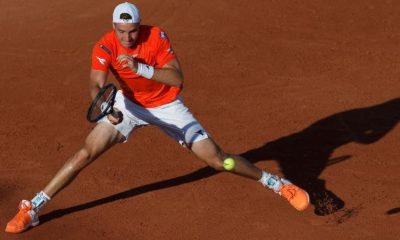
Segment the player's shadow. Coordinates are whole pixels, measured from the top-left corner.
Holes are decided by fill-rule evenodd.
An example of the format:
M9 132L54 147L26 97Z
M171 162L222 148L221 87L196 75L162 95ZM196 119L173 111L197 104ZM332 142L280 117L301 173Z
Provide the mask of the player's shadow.
M330 214L344 207L344 201L325 186L325 181L318 177L327 166L349 159L352 155L331 158L332 153L339 147L352 142L364 144L369 144L377 141L394 128L400 119L400 97L378 105L341 112L320 120L301 131L267 143L260 147L246 152L239 155L247 158L254 163L266 160L274 160L278 162L284 176L305 189L310 193L311 202L315 207L315 214L320 215ZM79 211L146 193L195 181L215 175L218 173L209 167L205 167L185 175L141 186L122 192L89 202L67 208L55 210L40 217L42 223Z
M296 184L307 190L310 194L311 203L315 206L315 214L320 215L328 215L344 207L344 201L332 191L326 188L325 181L318 177L327 166L341 162L351 158L351 154L332 158L332 153L339 147L353 142L361 144L370 144L379 140L392 129L393 129L400 119L400 97L378 105L341 112L320 120L301 131L279 139L269 142L262 146L241 154L253 162L257 162L263 160L277 160L283 174L289 179Z

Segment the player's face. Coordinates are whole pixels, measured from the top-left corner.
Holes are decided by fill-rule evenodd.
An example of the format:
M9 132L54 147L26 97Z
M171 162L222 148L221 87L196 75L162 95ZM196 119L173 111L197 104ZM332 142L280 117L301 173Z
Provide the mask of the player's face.
M124 47L129 48L133 47L136 43L138 37L140 24L138 23L135 24L131 23L115 23L114 25L114 29L117 37L120 42Z

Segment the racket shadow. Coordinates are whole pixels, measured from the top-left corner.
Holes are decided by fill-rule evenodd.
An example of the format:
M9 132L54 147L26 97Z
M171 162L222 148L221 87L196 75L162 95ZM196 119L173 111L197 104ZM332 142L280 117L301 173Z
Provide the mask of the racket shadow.
M335 158L330 158L335 149L343 145L353 142L364 144L370 144L379 140L394 128L400 119L400 97L378 105L341 112L320 120L301 131L269 142L258 148L239 154L254 163L261 161L272 160L277 161L284 176L310 193L311 201L315 208L315 215L328 215L340 210L345 206L345 202L331 190L327 189L325 181L318 177L326 167L351 159L351 154ZM219 173L207 166L185 175L140 186L102 198L66 208L55 210L45 214L40 217L42 224L69 214L140 195L149 192L177 186L213 176Z

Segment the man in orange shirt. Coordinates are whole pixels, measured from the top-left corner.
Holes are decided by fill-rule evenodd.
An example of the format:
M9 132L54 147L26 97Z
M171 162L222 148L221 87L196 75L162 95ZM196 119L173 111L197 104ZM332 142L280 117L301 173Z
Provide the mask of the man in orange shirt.
M149 125L156 125L182 145L187 147L199 158L211 167L219 171L226 171L256 180L266 187L286 198L293 207L300 211L306 209L309 203L309 196L305 191L284 179L261 170L242 157L225 153L215 142L185 106L179 96L183 83L183 77L178 59L171 46L167 34L157 27L140 25L140 16L139 11L135 5L126 2L118 5L113 11L113 30L103 36L93 49L90 77L90 91L93 99L105 84L109 71L113 73L119 83L122 90L117 93L114 107L118 114L110 114L99 120L96 126L87 137L82 148L66 161L64 165L42 191L38 193L32 200L22 200L19 205L19 212L6 226L6 232L17 233L39 224L38 212L46 203L71 182L79 173L83 169L107 150L118 143L125 142L133 131L139 127Z

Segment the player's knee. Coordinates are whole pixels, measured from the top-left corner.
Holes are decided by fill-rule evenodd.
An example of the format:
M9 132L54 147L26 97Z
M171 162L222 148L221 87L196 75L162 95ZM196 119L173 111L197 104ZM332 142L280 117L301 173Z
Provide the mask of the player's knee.
M223 166L222 161L218 160L213 160L215 161L207 161L208 166L212 168L217 171L222 171L224 170Z
M90 150L89 152L86 148L82 148L76 152L72 160L71 159L71 164L70 169L71 167L73 171L79 171L83 168L88 164L90 163L91 157Z
M216 153L209 157L206 161L206 162L208 165L210 167L218 171L223 171L225 170L223 166L223 159L225 158L225 154L222 152L216 152Z
M195 143L192 147L192 151L210 167L218 171L224 171L223 162L223 161L227 156L227 154L210 139L206 139Z

